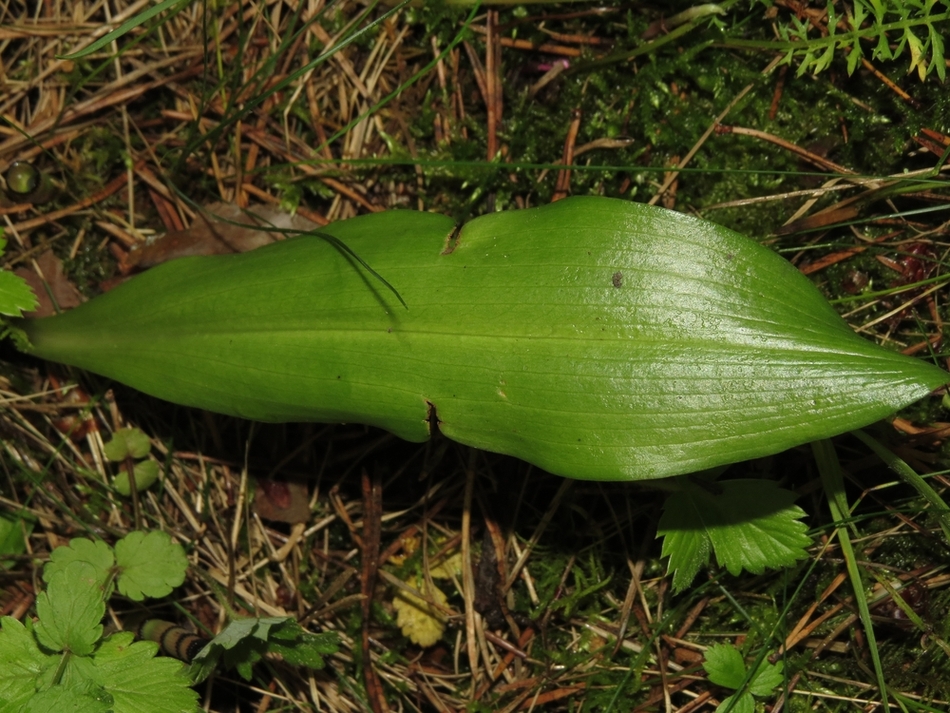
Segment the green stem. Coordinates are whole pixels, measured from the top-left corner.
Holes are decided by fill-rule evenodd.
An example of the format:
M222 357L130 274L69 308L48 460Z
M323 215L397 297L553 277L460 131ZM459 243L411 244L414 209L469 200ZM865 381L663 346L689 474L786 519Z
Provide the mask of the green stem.
M51 681L51 686L59 685L71 655L70 651L63 651L55 673Z
M850 518L850 509L847 502L840 464L833 446L830 440L824 439L811 444L829 506L836 528L832 535L837 534L854 593L854 598L865 633L885 711L889 707L887 690L864 586L847 528L843 526Z

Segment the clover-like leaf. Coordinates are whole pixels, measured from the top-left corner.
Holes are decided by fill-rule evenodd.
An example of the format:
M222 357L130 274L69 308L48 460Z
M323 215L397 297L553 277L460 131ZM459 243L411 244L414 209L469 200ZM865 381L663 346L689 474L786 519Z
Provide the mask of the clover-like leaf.
M678 508L675 502L671 503L672 495L665 504L657 534L663 537L661 556L669 557L668 570L673 574L672 587L674 592L680 592L690 585L701 568L708 563L712 545L709 537L704 531L692 528L693 522L690 512Z
M171 537L165 532L155 530L150 532L134 531L116 543L115 550L116 560L119 570L117 585L120 593L138 602L147 597L158 598L168 595L173 589L183 583L188 562L183 549L179 544L172 542Z
M107 458L112 461L124 461L127 457L140 458L147 456L151 448L151 444L147 435L138 428L122 428L115 432L112 439L104 444L104 452Z
M776 687L780 686L784 681L783 669L784 665L782 661L779 661L774 664L769 663L767 659L763 659L754 673L749 685L749 690L753 695L762 697L770 695Z
M709 680L718 685L733 689L739 689L743 684L747 673L747 669L741 652L734 646L730 644L720 644L709 647L705 653L703 666L707 673Z
M50 556L50 561L44 566L43 575L44 581L49 582L51 577L64 569L73 562L85 562L94 568L99 586L103 586L109 579L115 560L112 549L103 541L84 538L75 538L70 541L68 546L61 546L54 549Z
M142 491L148 488L158 479L160 472L160 465L155 461L151 460L147 460L135 464L134 469L134 476L137 491ZM123 470L116 475L114 482L114 486L117 492L122 495L127 497L131 495L131 486L129 476L127 471Z
M262 617L258 618L248 618L236 619L231 622L210 642L225 649L231 649L247 638L254 638L265 641L269 638L271 627L280 625L288 621L290 617Z
M715 713L754 713L755 709L755 704L753 696L748 691L727 696L717 707Z
M807 549L813 542L806 534L807 526L801 520L806 513L794 504L797 494L779 487L774 481L745 479L720 482L723 492L721 496L711 496L702 503L712 508L713 514L707 521L707 530L719 563L735 576L744 570L760 575L766 568L779 568L791 565L807 556Z
M752 696L766 696L771 694L773 690L783 682L782 663L771 664L764 658L751 676L740 651L732 644L719 644L708 648L705 654L704 667L711 682L724 687L738 690L747 684L747 689L736 696L732 696L724 701L717 709L721 711L729 710L725 707L726 702L736 700L732 710L751 710L754 705ZM748 696L748 701L742 699Z

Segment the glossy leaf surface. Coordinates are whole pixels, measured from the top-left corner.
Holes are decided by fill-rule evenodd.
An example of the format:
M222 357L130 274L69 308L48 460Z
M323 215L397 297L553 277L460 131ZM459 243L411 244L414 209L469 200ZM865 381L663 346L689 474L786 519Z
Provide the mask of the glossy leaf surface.
M341 241L396 289L408 308L361 264L323 238L305 235L240 255L187 258L162 265L67 314L25 324L36 355L86 368L174 402L264 421L358 422L381 427L414 442L428 438L432 412L446 436L476 447L517 456L554 473L577 478L615 480L669 476L764 455L866 425L922 397L948 380L945 371L884 349L855 335L806 278L772 251L720 226L662 209L605 198L574 198L537 209L490 214L470 221L455 236L453 220L432 214L395 210L332 224L323 230Z

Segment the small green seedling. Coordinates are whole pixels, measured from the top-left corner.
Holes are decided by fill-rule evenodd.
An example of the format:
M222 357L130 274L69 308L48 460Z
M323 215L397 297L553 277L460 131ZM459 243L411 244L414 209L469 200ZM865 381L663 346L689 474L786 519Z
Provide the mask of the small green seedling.
M128 470L131 465L130 461L146 458L150 452L151 444L147 435L138 428L124 428L116 431L111 440L104 445L104 452L108 460L127 464L127 469L116 475L114 482L114 487L119 494L127 497L131 496L131 487ZM159 464L152 460L142 460L132 465L135 481L136 490L140 492L148 488L158 479L160 471Z
M770 695L784 680L781 661L773 665L763 659L753 672L747 668L741 652L731 644L721 644L710 647L706 652L704 667L711 682L736 691L721 702L715 713L754 713L755 707L754 697L762 697Z
M0 618L0 713L79 710L85 713L178 713L198 710L196 695L180 661L155 656L158 646L151 642L134 642L131 632L117 632L104 637L103 620L107 601L115 589L133 601L165 596L183 582L187 563L183 549L164 532L132 532L117 543L114 549L100 541L73 539L68 546L54 550L42 576L48 587L36 597L37 620L22 623L11 617Z

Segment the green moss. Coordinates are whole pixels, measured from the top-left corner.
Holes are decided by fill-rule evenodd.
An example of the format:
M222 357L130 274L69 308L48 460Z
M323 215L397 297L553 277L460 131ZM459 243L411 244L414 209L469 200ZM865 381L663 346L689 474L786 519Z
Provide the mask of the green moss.
M114 277L116 273L116 263L111 253L99 244L87 239L82 242L74 257L65 256L63 260L63 270L75 286L87 297L92 297L100 291L100 284ZM67 244L63 248L70 248Z

